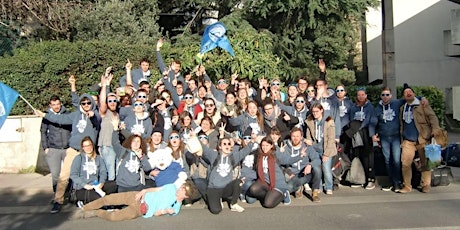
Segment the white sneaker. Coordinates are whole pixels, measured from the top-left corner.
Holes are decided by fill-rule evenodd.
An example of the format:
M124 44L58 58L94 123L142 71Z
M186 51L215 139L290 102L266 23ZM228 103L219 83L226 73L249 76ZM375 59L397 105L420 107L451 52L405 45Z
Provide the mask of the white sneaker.
M367 187L366 185L365 189L370 190L374 189L375 187L375 183L371 182L368 182Z
M76 203L79 208L82 209L84 205L83 201L77 201L77 203Z
M245 209L237 204L233 204L232 206L231 204L231 211L239 212L243 212Z
M312 191L312 190L308 183L307 183L302 186L304 186L304 190L307 191Z

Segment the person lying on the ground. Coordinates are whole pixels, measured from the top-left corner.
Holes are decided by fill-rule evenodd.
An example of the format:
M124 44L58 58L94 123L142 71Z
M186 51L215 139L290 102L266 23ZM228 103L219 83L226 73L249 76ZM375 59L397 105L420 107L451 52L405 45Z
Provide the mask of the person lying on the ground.
M191 186L189 180L186 183L182 184L179 183L169 184L159 187L144 189L139 192L135 192L137 191L112 194L103 197L87 204L82 208L82 212L77 213L79 218L87 218L97 216L104 219L114 221L134 219L141 216L148 218L153 216L172 215L176 215L179 213L183 200L189 197L193 197L197 193L195 186ZM116 209L112 211L107 211L99 208L106 206L117 206L120 205L127 205L122 209Z

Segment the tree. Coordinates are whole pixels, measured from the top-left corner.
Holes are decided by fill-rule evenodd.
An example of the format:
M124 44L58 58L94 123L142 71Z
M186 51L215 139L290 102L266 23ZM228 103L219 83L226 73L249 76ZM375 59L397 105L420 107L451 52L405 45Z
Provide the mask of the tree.
M159 10L156 1L146 0L134 0L128 1L113 0L109 1L101 1L94 4L94 8L87 13L81 13L75 24L76 34L75 39L87 41L92 40L106 40L122 42L128 44L133 43L154 44L159 36L159 27L157 23L158 17L157 15Z

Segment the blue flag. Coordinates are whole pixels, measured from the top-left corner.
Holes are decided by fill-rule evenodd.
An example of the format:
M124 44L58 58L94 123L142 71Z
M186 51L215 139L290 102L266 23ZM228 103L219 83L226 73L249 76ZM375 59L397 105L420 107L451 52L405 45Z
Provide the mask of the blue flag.
M230 43L228 39L225 35L226 29L223 23L219 22L210 25L206 27L202 38L201 46L200 50L200 54L203 54L217 47L217 46L220 47L225 50L233 57L235 56L234 52Z
M0 83L0 130L3 125L9 114L17 99L19 95L19 93L13 89L1 82Z

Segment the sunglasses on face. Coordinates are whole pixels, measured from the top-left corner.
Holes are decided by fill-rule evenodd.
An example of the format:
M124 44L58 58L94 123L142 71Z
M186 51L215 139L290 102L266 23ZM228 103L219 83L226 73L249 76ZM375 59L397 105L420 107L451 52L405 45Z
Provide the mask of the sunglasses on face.
M173 140L181 138L177 135L172 135L174 136L170 136L169 139L172 140Z
M184 96L184 99L193 99L193 97L191 96Z
M252 140L252 137L250 136L243 136L243 140Z
M138 98L147 98L147 96L145 95L138 95Z
M304 103L306 101L302 100L297 100L294 102L299 103Z
M92 104L89 100L89 102L81 102L80 104L83 106L87 105L91 105Z
M200 139L201 141L201 139L205 139L208 140L208 137L205 135L201 135L197 137Z
M382 93L381 96L384 97L389 97L390 95L391 94L386 94Z
M140 106L144 106L144 104L142 103L134 103L134 105L135 107Z
M219 79L218 84L226 84L226 80L220 80Z
M313 89L311 90L307 90L307 93L314 92L316 91Z
M345 92L345 90L343 89L337 89L336 92Z
M205 104L205 107L214 107L214 104Z
M274 82L270 85L275 86L280 86L280 83L278 82Z
M107 100L108 103L117 103L117 100Z

